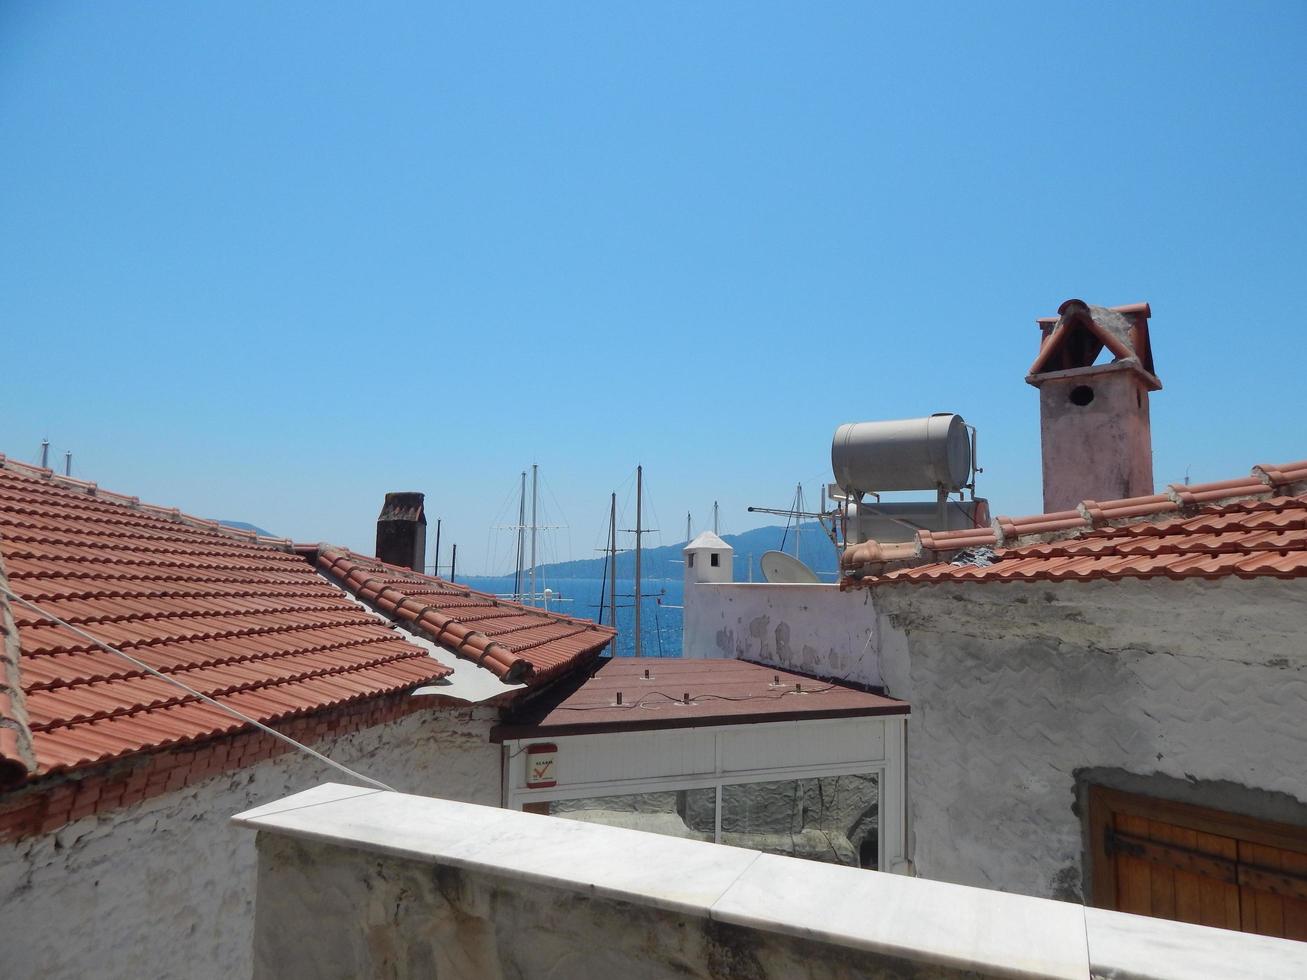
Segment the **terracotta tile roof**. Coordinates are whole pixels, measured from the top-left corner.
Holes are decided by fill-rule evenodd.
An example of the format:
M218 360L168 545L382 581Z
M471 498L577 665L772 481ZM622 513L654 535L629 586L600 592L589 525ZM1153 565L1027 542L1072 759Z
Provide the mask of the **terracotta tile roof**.
M0 579L11 591L159 670L265 723L419 686L451 672L329 583L286 542L228 529L123 497L0 457ZM0 784L239 730L244 724L0 594Z
M536 686L597 657L615 635L615 630L594 623L524 606L344 550L323 547L317 550L317 567L385 615L502 677L505 681Z
M990 581L1115 579L1134 577L1202 578L1272 576L1284 578L1307 576L1307 464L1307 460L1285 464L1256 466L1249 477L1195 485L1171 485L1166 493L1112 501L1083 501L1076 510L1019 518L997 517L989 529L919 534L919 557L947 558L963 550L980 547L994 549L998 560L987 566L936 561L844 583L845 587L893 581L928 582L946 580Z

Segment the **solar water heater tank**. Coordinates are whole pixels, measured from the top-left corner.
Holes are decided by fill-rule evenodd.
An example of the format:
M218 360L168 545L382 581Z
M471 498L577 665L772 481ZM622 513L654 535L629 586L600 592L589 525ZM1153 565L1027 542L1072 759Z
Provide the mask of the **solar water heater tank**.
M832 467L837 486L850 493L915 490L939 490L955 492L969 485L972 467L972 445L967 427L961 416L950 413L939 413L924 418L848 423L838 427L832 442Z

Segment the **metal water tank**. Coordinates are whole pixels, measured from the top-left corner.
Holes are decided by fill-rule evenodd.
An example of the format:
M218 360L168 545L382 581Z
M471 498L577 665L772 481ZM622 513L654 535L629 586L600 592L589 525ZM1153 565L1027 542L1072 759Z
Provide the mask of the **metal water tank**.
M971 443L964 420L956 414L941 413L922 418L901 420L847 423L838 427L832 442L832 467L836 482L843 490L870 492L939 489L958 491L969 483L972 463Z

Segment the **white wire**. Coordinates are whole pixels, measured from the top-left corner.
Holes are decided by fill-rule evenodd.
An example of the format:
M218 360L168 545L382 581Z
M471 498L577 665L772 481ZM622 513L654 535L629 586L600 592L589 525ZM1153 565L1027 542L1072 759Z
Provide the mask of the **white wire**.
M103 650L120 657L144 671L181 689L207 703L317 759L331 767L357 780L384 790L395 792L393 788L382 782L357 772L300 742L233 708L228 706L108 644L86 631L63 620L34 603L16 594L0 583L0 591L13 600L51 621L93 643Z

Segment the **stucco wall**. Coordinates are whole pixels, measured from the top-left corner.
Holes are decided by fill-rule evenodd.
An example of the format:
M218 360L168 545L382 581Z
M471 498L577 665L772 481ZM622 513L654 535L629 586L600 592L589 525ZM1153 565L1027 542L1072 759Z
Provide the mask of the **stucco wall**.
M865 590L840 593L836 585L738 584L699 584L687 587L684 599L684 658L736 657L877 686L882 683L877 656L879 623L871 594Z
M938 879L1075 900L1087 897L1079 787L1089 781L1307 826L1307 772L1302 722L1307 716L1307 646L1301 639L1307 616L1307 590L1297 581L1228 579L1217 581L1124 580L1119 582L901 585L877 587L876 602L883 614L880 655L888 691L912 703L908 743L909 850L919 874Z
M3 938L3 975L9 980L24 978L132 977L239 978L251 976L256 855L252 836L228 823L234 813L340 775L299 752L289 754L148 801L138 806L76 821L55 833L0 846L0 934ZM333 758L404 791L498 806L501 796L499 748L487 742L493 710L464 708L417 713L314 746Z

